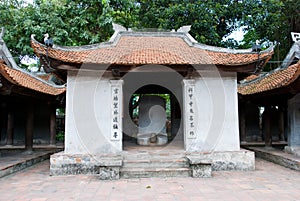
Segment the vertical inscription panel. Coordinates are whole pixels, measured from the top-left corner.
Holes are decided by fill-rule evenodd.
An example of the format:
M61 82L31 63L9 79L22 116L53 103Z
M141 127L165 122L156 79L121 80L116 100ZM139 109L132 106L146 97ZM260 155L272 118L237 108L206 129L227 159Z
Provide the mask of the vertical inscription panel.
M110 81L111 85L111 140L114 141L119 141L121 140L122 132L122 119L123 105L122 98L123 100L122 87L123 81L121 80L112 80Z
M183 80L183 88L184 102L183 100L184 106L184 126L185 134L186 138L191 139L197 138L195 126L196 128L196 121L195 123L196 117L195 97L195 80Z

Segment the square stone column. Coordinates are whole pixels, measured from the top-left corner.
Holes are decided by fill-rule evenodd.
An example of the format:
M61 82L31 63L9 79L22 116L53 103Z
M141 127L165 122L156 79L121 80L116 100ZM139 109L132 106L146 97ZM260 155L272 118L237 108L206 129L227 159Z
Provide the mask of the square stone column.
M193 144L193 142L197 137L196 128L195 130L196 124L196 118L197 116L195 106L195 80L193 79L185 79L182 81L183 87L183 122L184 132L183 130L184 136L184 145L186 150L190 149L189 148L189 145Z
M121 145L120 150L122 149L122 132L123 124L122 126L123 110L123 92L122 88L123 84L123 80L110 80L111 92L111 133L110 140L113 141L119 141L120 147Z
M300 94L297 94L297 95L288 101L288 146L284 148L287 152L295 154L300 156Z
M66 124L65 147L65 151L51 156L50 161L50 175L57 175L80 174L98 174L100 179L118 179L120 167L122 166L122 159L120 154L122 150L122 130L123 108L123 80L111 80L111 78L103 77L100 71L86 71L82 70L78 72L72 71L68 72L68 86L66 97Z
M238 115L237 88L236 73L227 72L211 73L201 72L201 77L195 77L192 79L184 79L182 83L183 85L183 122L185 151L190 152L200 152L223 151L236 151L240 150L239 136Z
M65 153L70 154L110 154L122 152L122 131L123 103L122 80L111 80L110 78L102 77L100 72L96 71L83 71L77 72L68 71L68 86L66 98L66 120Z

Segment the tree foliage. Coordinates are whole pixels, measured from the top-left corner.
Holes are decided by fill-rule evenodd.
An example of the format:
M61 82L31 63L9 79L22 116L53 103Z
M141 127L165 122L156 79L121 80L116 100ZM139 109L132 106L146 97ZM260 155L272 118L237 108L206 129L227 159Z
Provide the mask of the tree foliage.
M197 0L199 1L183 0L159 0L151 1L147 0L143 0L139 2L140 5L139 16L141 16L140 21L140 26L143 27L153 28L154 27L167 30L176 29L184 25L192 25L191 34L195 37L197 41L207 44L216 45L220 44L221 39L225 34L218 34L217 30L217 26L219 22L219 18L222 16L225 16L224 10L224 5L225 4L211 1L205 1Z
M9 41L8 46L18 54L33 53L30 47L30 35L35 34L37 39L41 41L43 38L45 33L49 33L55 42L57 44L71 46L97 43L107 40L113 32L111 25L113 21L124 25L131 26L135 20L131 13L133 9L134 5L130 0L126 1L122 0L103 1L75 0L35 0L33 4L25 4L15 0L6 0L2 3L0 3L0 21L3 23L0 25L6 28L5 40Z
M300 15L299 17L300 3L296 0L184 0L35 0L33 4L27 4L22 0L3 0L0 3L0 26L4 26L6 30L5 40L15 55L33 53L30 47L30 35L35 33L37 40L42 40L45 33L49 33L56 44L72 46L77 45L91 44L106 41L112 34L112 22L118 23L128 28L157 28L163 30L168 30L177 29L184 25L192 25L191 33L199 42L211 45L235 48L249 48L258 39L262 41L276 41L281 44L277 50L281 58L285 55L291 44L290 31L300 32ZM233 38L223 42L222 38L241 26L245 27L246 34L243 43L239 44Z

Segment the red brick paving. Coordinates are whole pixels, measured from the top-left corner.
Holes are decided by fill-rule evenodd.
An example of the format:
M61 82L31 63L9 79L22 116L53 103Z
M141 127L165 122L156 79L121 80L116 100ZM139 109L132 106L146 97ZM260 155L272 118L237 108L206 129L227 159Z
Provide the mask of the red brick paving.
M241 200L246 201L284 201L293 201L300 200L300 172L288 169L261 159L256 159L256 170L247 172L214 172L212 178L161 178L139 179L124 179L113 181L103 181L99 180L94 176L81 175L73 176L63 176L49 177L49 161L45 161L39 164L27 169L0 179L0 200L23 200L40 201L45 200L49 201L54 200L112 200L120 201L124 200L129 201L153 201L199 201L203 200L220 201L237 201Z

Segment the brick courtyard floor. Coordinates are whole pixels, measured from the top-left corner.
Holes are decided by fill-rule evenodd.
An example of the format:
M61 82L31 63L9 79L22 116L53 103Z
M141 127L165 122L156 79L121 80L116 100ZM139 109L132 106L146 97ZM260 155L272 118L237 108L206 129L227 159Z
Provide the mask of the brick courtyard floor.
M4 177L0 179L0 200L20 200L24 201L29 200L35 201L46 200L113 200L120 201L124 200L139 201L155 200L160 201L178 201L183 200L198 201L204 200L233 201L248 200L252 201L256 200L271 201L293 201L300 200L300 172L288 169L260 159L256 159L256 170L247 172L214 172L213 178L161 178L139 179L122 179L114 181L100 181L94 176L85 176L81 175L73 176L63 176L49 177L49 160L45 161L20 172Z

